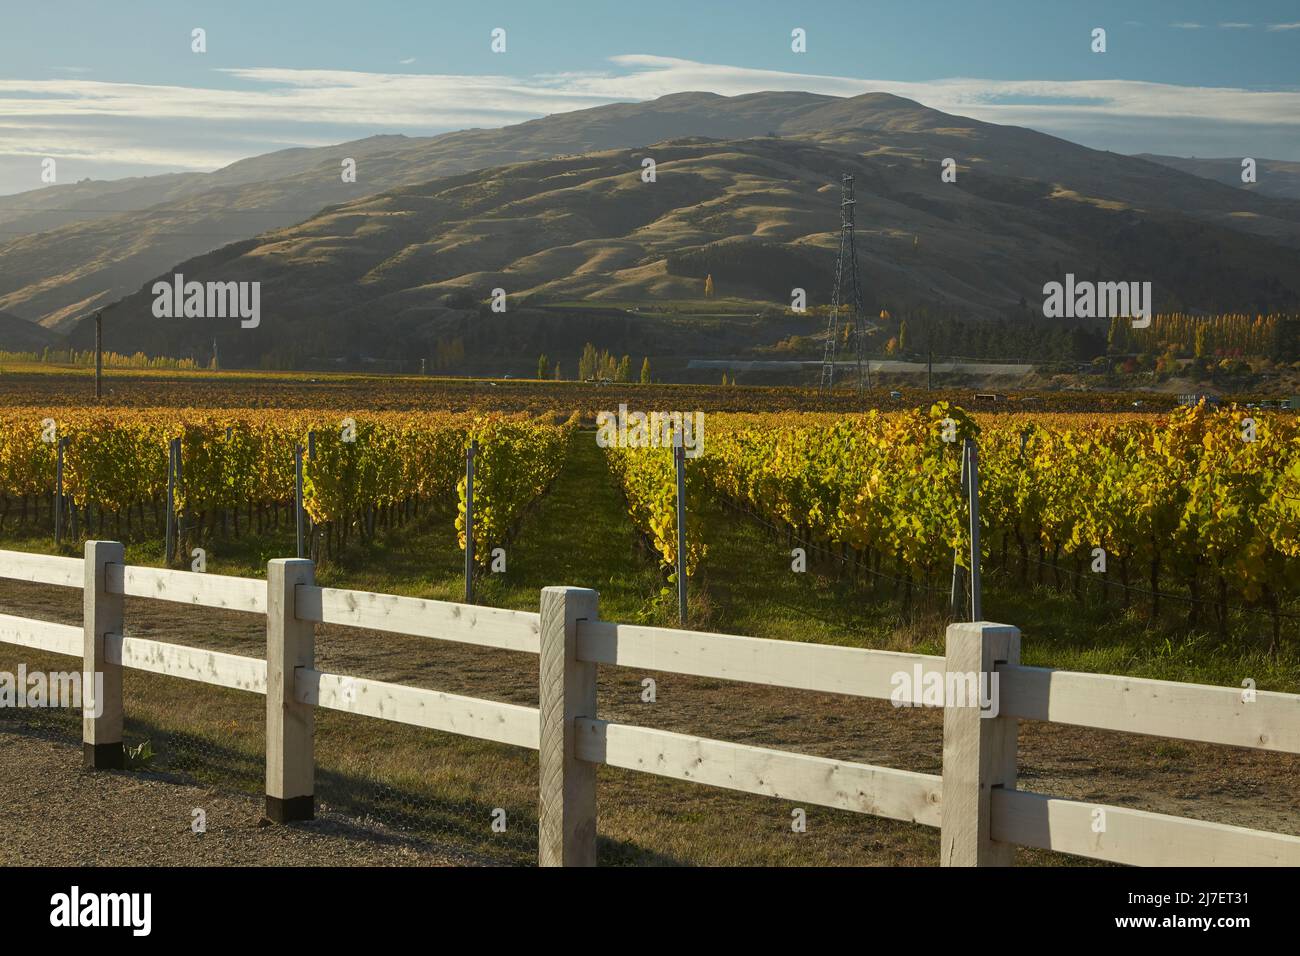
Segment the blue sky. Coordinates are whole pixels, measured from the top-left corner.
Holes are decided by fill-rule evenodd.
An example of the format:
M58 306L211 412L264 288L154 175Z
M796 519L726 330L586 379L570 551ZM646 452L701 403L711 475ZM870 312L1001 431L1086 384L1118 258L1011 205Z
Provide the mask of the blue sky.
M805 89L848 96L880 88L950 112L1032 127L1096 147L1121 151L1300 159L1300 0L1131 2L815 0L600 2L418 2L414 0L213 0L209 2L64 0L55 5L5 0L0 8L0 194L39 187L40 158L58 157L60 181L218 167L236 159L291 145L320 145L385 132L426 134L473 126L497 126L553 112L692 89L731 94L767 89ZM1098 55L1088 48L1093 27L1107 29L1107 52ZM507 52L496 55L488 48L493 27L506 29ZM791 52L790 30L807 30L808 52ZM208 53L191 52L192 28L206 29Z

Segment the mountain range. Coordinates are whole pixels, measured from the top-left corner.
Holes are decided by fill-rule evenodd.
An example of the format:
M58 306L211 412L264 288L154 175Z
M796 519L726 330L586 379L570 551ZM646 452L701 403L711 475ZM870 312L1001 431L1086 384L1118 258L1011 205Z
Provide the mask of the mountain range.
M858 252L868 303L897 308L930 307L989 317L1035 311L1044 283L1064 276L1153 282L1157 309L1294 309L1299 303L1300 202L1288 190L1288 166L1260 160L1261 186L1246 190L1207 162L1096 151L1027 129L982 123L879 92L848 98L781 92L729 97L694 92L561 114L495 130L468 130L425 138L381 136L325 148L288 150L246 160L216 172L59 186L0 200L0 309L88 344L90 313L104 309L107 348L201 355L218 338L224 362L251 363L267 356L406 358L447 353L453 342L543 347L577 322L565 304L607 305L629 339L627 303L697 301L710 274L718 295L784 312L797 285L815 306L829 301L838 242L841 175L855 176ZM255 330L222 320L158 319L151 312L153 280L179 274L192 281L260 281L263 319ZM496 287L507 293L504 317L486 306ZM341 162L356 162L356 183L342 182ZM956 182L940 177L946 157L956 161ZM646 158L655 162L655 182L641 179Z

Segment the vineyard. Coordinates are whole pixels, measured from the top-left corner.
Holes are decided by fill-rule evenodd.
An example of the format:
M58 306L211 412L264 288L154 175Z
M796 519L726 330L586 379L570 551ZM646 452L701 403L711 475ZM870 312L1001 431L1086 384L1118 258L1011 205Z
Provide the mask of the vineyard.
M1160 417L1044 415L976 418L942 402L925 411L857 416L711 415L704 456L688 464L688 496L694 513L709 495L768 524L791 545L803 545L833 557L871 582L891 582L908 605L916 593L946 596L953 560L967 565L968 536L958 454L965 437L979 442L982 560L1020 583L1051 581L1081 599L1085 588L1129 606L1135 594L1147 603L1152 623L1169 601L1187 605L1189 627L1212 623L1226 636L1229 607L1240 605L1272 616L1272 652L1277 653L1285 609L1300 599L1300 426L1295 416L1188 407ZM669 450L609 450L628 501L629 512L666 567L676 564L673 474ZM706 544L688 522L688 573L707 567Z
M83 411L30 409L0 413L0 532L53 516L58 456L63 449L62 488L72 536L109 533L123 541L164 534L169 443L179 439L182 457L172 501L184 551L221 536L265 531L293 521L297 457L302 455L303 509L312 524L312 557L328 559L355 534L365 541L379 528L400 525L428 509L435 513L458 511L463 516L466 447L473 441L479 445L474 532L479 557L505 541L529 504L543 492L560 467L567 435L576 423L521 416L377 412L359 420L315 412L203 411L194 413L113 409Z
M1192 407L1161 414L973 414L946 402L907 412L710 414L703 455L686 463L686 574L708 574L710 549L703 514L718 506L767 527L783 549L798 547L909 608L947 603L953 564L969 565L967 513L959 475L961 443L972 438L979 452L981 566L1012 587L1048 584L1077 598L1144 608L1152 625L1173 607L1186 611L1187 626L1228 634L1230 611L1269 616L1274 654L1300 600L1300 420L1292 414ZM302 501L313 559L331 561L351 545L421 517L451 522L465 548L466 450L475 443L474 555L480 566L517 535L523 517L562 470L578 415L377 412L348 418L321 411L173 411L112 408L92 411L12 409L0 414L0 533L21 535L52 524L59 449L66 521L71 538L110 535L124 540L159 539L165 533L170 441L182 448L172 501L179 553L220 540L293 526L296 456L302 456ZM604 457L635 527L672 582L677 556L675 469L669 448L608 448Z

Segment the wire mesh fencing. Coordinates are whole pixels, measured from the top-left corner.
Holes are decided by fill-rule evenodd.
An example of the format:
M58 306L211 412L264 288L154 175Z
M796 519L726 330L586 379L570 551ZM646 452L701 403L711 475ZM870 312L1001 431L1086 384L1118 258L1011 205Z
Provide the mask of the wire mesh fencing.
M166 676L130 670L123 677L124 741L128 769L164 773L197 783L255 794L265 792L265 703L263 697Z
M320 810L336 812L428 842L477 862L507 865L535 865L537 858L537 806L538 772L536 754L522 749L335 711L316 710L316 795Z

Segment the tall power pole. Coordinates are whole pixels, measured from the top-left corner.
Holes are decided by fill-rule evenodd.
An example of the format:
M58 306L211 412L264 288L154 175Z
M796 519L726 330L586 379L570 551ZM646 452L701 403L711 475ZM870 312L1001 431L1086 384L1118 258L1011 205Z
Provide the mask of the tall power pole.
M855 214L854 177L846 172L842 177L841 226L840 242L831 310L828 320L820 384L822 391L833 390L836 357L840 327L840 309L845 308L851 316L858 375L858 393L870 386L869 365L864 363L867 329L855 249Z
M928 334L927 345L928 354L927 361L927 390L933 389L933 328L927 315L927 330Z
M102 312L97 312L95 316L95 350L96 354L95 367L95 397L98 401L102 395Z

